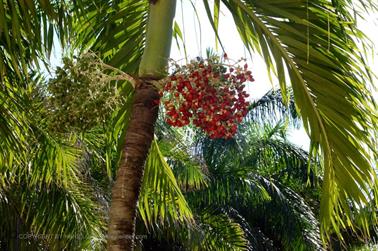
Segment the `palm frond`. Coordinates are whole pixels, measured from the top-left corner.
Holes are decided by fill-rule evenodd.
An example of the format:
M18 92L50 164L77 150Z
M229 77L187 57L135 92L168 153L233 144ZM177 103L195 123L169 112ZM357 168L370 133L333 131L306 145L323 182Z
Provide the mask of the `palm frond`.
M239 214L246 218L243 224L248 223L245 233L252 244L258 240L265 247L272 247L287 250L322 250L322 244L319 231L319 224L307 201L290 187L303 192L305 196L311 197L316 192L316 188L306 186L309 179L314 186L315 171L308 170L309 156L306 152L293 145L285 139L286 126L281 123L271 126L266 125L261 128L254 124L245 123L234 139L226 141L222 140L211 140L204 137L198 142L196 151L203 156L209 172L209 180L208 185L205 189L186 193L186 197L193 208L202 208L207 205L211 205L226 208L232 207L237 210ZM292 231L284 230L289 226ZM241 224L244 221L237 221ZM310 204L314 204L311 199Z
M77 142L76 137L72 137L65 141L60 141L53 138L46 134L41 133L39 136L34 149L30 153L27 157L28 161L26 165L30 168L19 167L19 172L24 174L30 177L28 184L32 186L40 186L44 185L48 186L54 184L56 184L63 187L68 186L71 181L78 179L77 160L81 154L81 150L73 145Z
M139 214L147 227L153 227L153 225L159 223L163 225L166 224L173 224L177 222L186 223L190 224L193 220L193 215L178 185L172 170L167 163L159 148L159 146L156 140L154 140L151 147L146 163L142 187L138 204Z
M11 250L20 248L27 250L40 250L45 248L58 249L66 248L71 249L79 247L91 249L102 246L104 241L104 212L97 211L99 207L95 194L81 176L79 165L81 161L82 151L75 136L58 138L49 134L46 128L46 117L44 117L43 96L39 89L43 84L34 73L29 73L29 78L23 85L4 85L9 89L2 88L3 97L1 106L5 108L1 116L4 120L4 128L10 127L10 132L5 131L4 141L1 142L1 157L5 153L6 158L0 158L1 173L0 190L0 207L1 213L5 218L1 222L1 247Z
M64 142L58 141L39 131L33 130L40 133L37 138L37 143L33 144L29 152L25 153L27 161L14 162L12 166L7 165L7 169L3 173L7 180L6 184L0 187L1 209L6 215L10 215L9 219L3 219L1 229L5 229L0 239L8 245L17 245L24 246L28 250L40 248L62 249L66 248L71 249L78 246L91 249L96 246L101 247L104 241L104 232L105 212L99 210L99 203L95 193L84 180L79 168L81 152L78 147L72 146L78 141L74 137ZM10 236L16 233L20 236ZM25 237L20 238L21 234Z
M196 224L192 225L185 225L169 226L165 225L155 229L149 234L147 239L143 241L141 245L146 249L155 248L159 248L163 250L193 250L197 251L202 250L251 250L246 235L247 230L245 225L241 224L233 218L234 214L230 215L227 211L211 207L207 207L195 213L196 217Z
M341 5L339 1L308 1L304 0L288 1L257 1L223 0L224 4L232 13L241 37L247 48L256 50L262 54L269 69L277 73L283 96L287 95L286 86L291 84L296 105L301 115L304 125L313 143L312 148L320 146L325 171L324 176L321 217L321 228L325 241L332 231L340 234L340 227L352 225L350 211L346 201L350 200L362 207L372 199L370 191L376 189L376 173L372 163L371 152L374 148L374 143L370 136L377 121L376 107L372 98L369 85L370 77L368 69L353 38L361 39L363 35L356 27L354 20L340 12L348 13L347 5ZM370 0L360 2L373 4ZM345 25L346 18L350 25Z
M295 178L305 183L311 176L311 183L315 182L314 175L319 169L316 159L309 160L310 157L307 152L289 142L285 137L286 127L285 123L279 123L274 126L266 125L263 126L256 124L246 122L241 126L237 135L231 140L226 141L222 140L211 140L205 137L197 142L198 153L203 155L205 162L208 166L210 173L215 173L226 174L222 171L232 172L240 169L261 174L277 175L279 176L283 175L289 178Z
M167 158L167 162L171 167L174 173L177 180L178 184L183 191L197 190L206 187L208 178L206 174L206 169L205 165L189 154L187 149L180 144L174 141L170 141L166 140L160 140L159 145L163 155Z
M1 140L0 145L0 172L8 165L12 165L12 162L18 159L21 160L24 156L21 155L25 149L27 142L25 137L28 133L29 128L29 124L26 118L23 106L27 103L25 99L18 89L10 85L10 83L5 79L0 89L0 136ZM1 185L1 178L0 183Z
M65 1L54 0L50 1L14 1L2 0L0 3L0 38L0 45L2 49L0 52L0 74L1 78L10 74L14 77L28 76L29 67L33 63L38 66L41 60L45 60L50 54L53 47L54 35L58 35L63 45L66 41L71 25L71 17L70 12L73 5Z
M40 248L59 249L67 248L70 249L79 247L92 249L94 247L101 247L104 243L104 212L99 212L93 198L90 198L91 191L82 183L76 182L75 187L63 188L53 185L48 188L35 186L34 188L27 187L21 184L15 183L8 187L8 191L2 191L2 198L0 201L0 209L3 216L8 216L10 217L1 221L2 231L0 236L0 240L11 246L10 251L16 245L25 246L27 250Z
M261 176L254 176L266 190L269 194L271 199L260 204L255 204L253 208L247 207L240 211L248 219L255 223L262 228L265 233L269 233L271 236L275 236L275 240L281 242L285 250L323 250L323 244L320 237L319 223L312 210L301 196L289 188L280 186L280 183L272 179L267 179Z
M74 29L75 33L74 47L84 51L89 49L100 54L100 56L105 62L118 68L128 73L133 74L137 73L139 63L143 52L146 28L148 5L148 1L133 1L129 0L111 1L91 1L83 0L82 7L75 17Z
M167 158L167 162L171 167L174 173L178 183L183 191L194 190L200 189L207 186L207 168L205 164L194 152L194 143L192 139L193 133L191 129L187 130L183 128L174 128L166 124L163 117L159 117L156 124L156 134L159 139L159 145L163 155Z
M263 123L268 123L272 124L276 123L280 120L286 118L290 121L293 126L298 126L300 121L299 115L296 110L295 105L293 98L293 94L291 90L289 90L290 97L289 104L286 104L283 98L280 90L270 90L263 96L257 100L253 101L250 107L250 110L247 116L247 121L257 121Z
M276 178L290 186L294 186L298 189L304 190L308 190L308 184L315 188L320 179L317 166L318 164L315 160L309 161L309 155L303 150L295 146L281 137L282 132L275 127L268 131L251 125L240 130L235 138L227 141L223 140L211 140L205 137L198 142L196 151L202 156L207 166L209 181L206 189L187 194L188 200L192 202L192 196L196 198L194 201L200 205L216 203L220 205L226 205L231 201L237 201L241 204L245 204L252 199L258 201L263 201L270 198L268 194L259 182L249 178L249 174L258 174Z
M273 240L266 236L257 225L251 225L235 208L229 207L223 210L226 210L228 215L236 222L241 225L245 234L245 235L249 242L248 250L256 251L263 250L267 250L274 251L278 250L278 246L274 246Z
M315 186L320 178L321 171L318 161L314 158L312 159L307 152L287 140L285 134L287 127L281 128L282 124L279 123L273 127L266 125L263 130L250 127L244 130L248 130L260 131L260 134L263 133L259 138L253 137L249 138L250 133L243 132L247 139L247 144L242 148L248 148L248 151L244 155L244 159L241 165L248 166L254 166L258 167L254 172L263 175L268 175L272 177L278 178L281 182L285 181L294 180L303 185L307 183L313 186Z
M200 227L204 232L204 236L201 242L199 250L203 249L206 250L248 250L248 241L245 237L245 234L241 226L237 223L224 212L217 214L208 209L203 211L200 215Z

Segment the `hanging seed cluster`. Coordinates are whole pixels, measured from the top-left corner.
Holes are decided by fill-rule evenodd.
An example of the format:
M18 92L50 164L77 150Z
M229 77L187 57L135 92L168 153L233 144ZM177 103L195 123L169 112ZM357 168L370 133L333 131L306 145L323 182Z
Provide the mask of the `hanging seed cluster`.
M109 118L111 114L123 101L118 90L117 83L118 78L113 72L106 69L101 61L92 53L88 53L82 55L75 60L64 58L62 67L57 68L55 77L49 81L48 90L47 108L49 112L49 126L51 130L59 132L84 131L89 129L97 125L105 123Z
M248 113L249 103L246 99L249 96L245 90L245 85L247 81L254 81L251 71L246 63L242 68L239 61L233 65L226 65L217 58L212 59L193 61L189 64L181 67L176 65L175 73L170 76L161 93L161 99L166 111L166 122L170 125L178 127L185 126L191 123L195 126L201 128L208 134L210 138L222 138L229 139L236 133L238 125Z

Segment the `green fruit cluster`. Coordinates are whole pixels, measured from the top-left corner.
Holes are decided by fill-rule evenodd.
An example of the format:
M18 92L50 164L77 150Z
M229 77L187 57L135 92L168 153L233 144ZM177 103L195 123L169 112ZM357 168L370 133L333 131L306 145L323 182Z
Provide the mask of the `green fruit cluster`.
M52 130L60 132L80 131L84 131L101 124L105 123L112 113L122 101L121 97L118 90L117 83L111 71L103 67L103 63L93 54L89 53L73 60L66 58L63 59L63 66L57 68L55 77L49 81L48 90L47 106L50 117L50 126Z

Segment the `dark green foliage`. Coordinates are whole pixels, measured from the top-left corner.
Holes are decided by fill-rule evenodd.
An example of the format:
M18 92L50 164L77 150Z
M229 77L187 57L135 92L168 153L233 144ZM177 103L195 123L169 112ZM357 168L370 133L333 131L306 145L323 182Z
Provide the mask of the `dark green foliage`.
M288 142L285 138L287 127L281 122L274 126L255 123L248 119L240 126L238 135L233 140L212 140L206 137L203 133L185 129L174 130L167 128L163 121L158 123L159 144L178 179L179 184L184 190L184 194L195 216L196 224L192 227L175 226L153 229L152 235L157 243L170 243L174 245L181 243L182 247L191 250L322 250L322 243L320 239L319 224L316 218L318 207L311 207L318 198L319 188L316 184L313 172L308 173L309 156L306 152ZM285 117L293 113L279 105L281 97L277 96L271 99L264 96L261 100L270 100L271 104L258 101L254 104L265 104L258 108L262 114L269 114L273 108ZM231 229L236 236L230 239ZM318 165L315 160L311 162L313 167ZM218 238L222 238L223 242L217 242ZM219 214L223 216L224 220L219 219ZM215 222L224 222L219 225ZM142 242L146 245L151 242ZM254 117L253 112L249 118ZM270 92L265 96L271 96Z

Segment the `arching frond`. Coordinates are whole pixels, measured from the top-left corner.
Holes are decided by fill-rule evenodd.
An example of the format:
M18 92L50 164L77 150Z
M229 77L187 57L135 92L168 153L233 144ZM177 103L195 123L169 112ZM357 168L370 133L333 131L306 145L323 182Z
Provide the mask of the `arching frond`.
M285 104L282 94L280 90L269 90L265 95L258 99L252 102L249 112L247 116L247 120L253 121L257 121L263 123L269 123L273 124L278 122L281 119L287 118L291 123L292 125L299 126L299 116L296 110L295 105L293 98L292 92L293 91L289 90L290 96L289 104Z
M215 212L211 212L211 210L204 210L200 215L200 228L204 231L204 235L203 239L200 244L198 250L204 249L207 250L211 250L215 249L220 250L247 250L248 244L245 234L241 226L237 223L225 213L221 214L216 214Z
M146 164L143 180L143 183L138 204L139 214L147 227L153 227L153 225L159 223L163 225L166 224L172 224L176 222L187 223L191 223L193 220L193 215L183 195L182 194L171 169L167 163L159 148L158 144L155 139L152 144Z
M229 216L228 212L209 207L203 209L196 214L196 225L190 226L181 225L174 228L170 227L164 227L154 230L150 240L144 241L144 245L146 249L159 247L165 250L175 250L179 249L199 251L200 250L250 250L250 246L245 234L245 230L241 224Z
M58 35L63 45L65 42L71 26L71 18L70 11L73 4L66 1L53 0L49 1L12 1L2 0L0 3L0 43L1 48L0 53L0 73L1 79L5 76L13 76L13 78L25 76L28 75L29 67L33 62L36 66L45 59L49 56L52 50L53 46L54 35Z
M74 249L79 247L85 249L99 248L103 246L104 240L104 212L99 212L93 198L89 198L91 193L83 183L76 182L74 187L64 188L54 185L47 187L41 187L35 186L31 188L21 184L13 183L4 191L1 191L0 208L1 213L4 218L0 223L0 243L8 250L13 250L18 246L28 250L41 250L37 248L60 249L66 248Z
M308 204L317 206L312 200L306 201L310 197L316 195L316 186L307 186L308 179L314 185L314 172L308 173L309 156L305 151L293 145L285 139L284 133L286 129L280 123L275 126L268 126L261 128L245 123L239 131L235 138L231 140L210 140L205 137L198 142L196 151L203 156L209 172L209 181L206 189L185 193L192 208L202 208L206 205L211 205L223 208L231 207L237 210L239 214L246 218L243 224L248 223L245 233L252 244L258 240L263 247L269 247L286 250L322 250L322 243L320 239L319 224L313 211L319 207L312 209ZM305 199L293 189L303 192ZM286 231L289 225L292 231ZM244 221L237 221L241 224Z
M229 169L241 167L249 172L253 172L261 174L280 175L280 173L297 178L306 182L308 177L313 175L312 171L308 169L308 163L313 164L309 167L314 167L318 164L313 160L309 161L309 156L305 151L289 142L285 137L286 125L279 123L273 127L267 125L263 126L246 122L240 128L238 133L234 139L226 141L224 140L211 140L205 137L200 140L197 144L198 150L203 157L210 170Z
M311 1L302 0L286 1L224 0L223 3L233 16L241 37L248 49L255 50L262 54L269 69L277 73L283 95L287 96L286 87L291 84L296 105L301 115L305 128L311 137L313 149L320 146L325 171L324 176L321 217L321 228L325 241L332 231L340 233L340 227L352 225L351 214L346 201L350 200L362 207L372 199L370 191L377 189L376 172L373 166L371 153L374 149L374 143L370 135L377 121L376 105L372 99L369 82L370 74L363 58L360 53L355 40L362 39L364 35L357 29L353 18L346 14L352 1L327 1L323 0ZM371 1L358 1L367 5L376 5Z
M319 223L313 211L302 197L291 189L286 187L282 187L280 183L274 180L265 178L261 176L254 176L266 190L268 193L271 199L255 205L254 207L245 207L239 211L253 223L261 227L263 231L271 236L274 236L275 240L281 242L284 250L323 250L323 246L320 237Z
M0 139L1 137L0 146L0 173L8 166L13 164L13 161L20 160L24 157L22 154L25 149L26 139L25 137L29 129L29 125L25 117L25 113L23 106L26 102L22 94L23 93L18 93L18 89L10 85L10 84L7 80L2 83L0 90ZM2 178L0 178L0 187L2 182Z
M80 247L84 248L101 247L104 241L104 220L105 213L99 210L97 199L93 190L82 179L79 166L81 155L80 148L73 146L76 140L63 142L57 141L46 134L41 133L38 138L38 143L32 145L29 152L25 153L25 161L14 162L12 166L7 165L2 175L7 178L5 184L0 187L0 209L3 216L8 216L0 222L2 230L0 240L12 250L18 246L30 250L40 247L58 249ZM16 234L19 236L11 236Z
M267 250L274 251L278 250L278 247L274 245L273 240L269 238L266 234L261 231L260 227L251 224L235 209L231 207L224 209L228 212L227 213L233 220L241 225L245 234L245 235L249 242L248 250L256 251L263 250Z
M315 186L320 178L322 171L316 158L310 159L311 157L307 152L290 142L286 138L287 128L285 124L279 123L275 126L265 125L262 129L258 128L253 125L244 127L241 133L246 138L247 144L242 148L247 148L248 150L244 155L244 160L242 165L250 166L254 165L258 167L256 171L259 174L277 178L282 181L293 181L301 186L305 186L306 183L311 186ZM251 137L247 135L254 135L250 131L258 132L261 135L258 137Z
M137 73L140 60L143 52L146 28L148 5L148 1L143 1L121 0L120 1L84 0L82 3L82 7L75 17L74 29L75 33L74 46L80 50L85 50L89 49L100 54L101 58L107 63L114 66L128 73L134 74Z
M206 174L206 166L193 156L189 154L184 144L173 141L169 141L166 139L159 142L160 147L164 156L167 157L167 162L171 167L174 173L176 178L179 185L183 191L197 190L206 187L208 178Z

